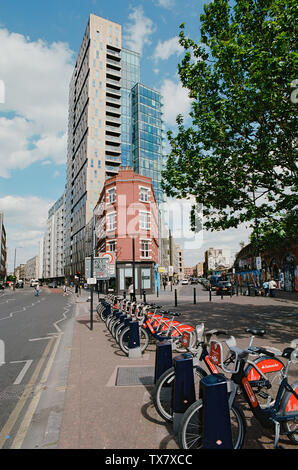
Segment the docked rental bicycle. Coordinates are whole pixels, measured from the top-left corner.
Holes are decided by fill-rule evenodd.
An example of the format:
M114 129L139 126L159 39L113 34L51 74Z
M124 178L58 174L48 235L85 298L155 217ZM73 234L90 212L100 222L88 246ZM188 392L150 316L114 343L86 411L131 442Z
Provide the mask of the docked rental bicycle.
M252 344L255 336L263 337L266 332L263 328L248 328L244 331L251 334L249 345L251 349L250 355L254 356L253 360L248 357L245 372L250 383L258 397L261 406L265 406L272 402L272 394L276 392L276 387L280 372L284 367L284 363L275 355L283 353L272 347L269 356L267 348L258 348L258 354L253 352ZM227 335L227 331L213 329L205 332L204 322L195 327L197 342L195 347L189 346L187 337L185 345L187 349L193 356L194 382L196 395L198 398L200 380L208 374L217 374L220 370L211 362L209 354L209 348L211 339L216 336ZM153 391L153 402L158 413L165 421L169 422L173 421L172 395L175 382L175 371L174 367L170 367L158 378ZM275 354L272 358L272 350Z
M146 350L151 340L158 341L167 339L173 343L173 349L179 352L185 349L181 349L181 343L183 332L188 331L193 339L194 327L180 322L176 322L174 318L180 315L179 313L162 311L157 307L152 308L152 305L145 305L136 313L136 317L139 321L139 325L140 341L142 341L141 350L142 354ZM122 351L128 354L129 350L128 345L129 345L130 327L128 326L123 328L119 336L119 344ZM154 312L150 311L148 310L154 310Z
M234 449L240 449L244 441L246 426L246 419L242 410L235 399L237 392L241 391L253 414L262 427L275 431L274 448L278 447L280 433L285 434L294 444L298 444L298 380L290 385L288 379L289 365L298 363L298 340L292 341L291 346L284 349L282 356L289 361L281 372L281 379L275 399L272 403L264 407L260 406L258 399L251 386L245 371L248 358L252 351L257 354L264 348L250 347L242 350L237 347L235 338L231 336L225 343L228 347L228 356L226 360L223 359L223 348L221 343L217 341L211 341L210 357L214 364L225 372L233 374L227 383L229 398L230 419L233 445ZM183 417L179 431L179 444L181 449L201 449L204 441L204 428L203 419L204 403L200 398L187 409ZM267 351L269 356L271 351Z

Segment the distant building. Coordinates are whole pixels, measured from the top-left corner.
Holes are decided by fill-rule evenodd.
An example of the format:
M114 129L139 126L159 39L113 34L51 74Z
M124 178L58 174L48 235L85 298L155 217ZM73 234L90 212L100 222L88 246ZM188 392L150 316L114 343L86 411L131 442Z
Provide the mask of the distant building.
M114 288L117 293L127 292L133 281L133 239L134 237L135 263L135 288L138 293L145 291L152 294L156 286L157 272L156 266L159 258L158 222L158 210L151 179L137 174L131 169L120 169L117 175L107 180L101 193L95 209L96 219L96 253L111 252L116 260L116 277L110 281L110 287Z
M195 265L194 270L194 274L195 276L199 277L203 276L204 270L204 262L202 261L200 262L199 262Z
M30 281L30 279L39 279L39 256L35 256L27 261L25 265L25 279L26 281Z
M16 280L25 280L25 264L21 264L15 268L15 272Z
M184 253L182 249L179 245L177 245L178 263L178 271L177 276L178 280L182 280L184 277Z
M194 272L194 268L192 267L184 267L184 275L185 277L189 277L193 276Z
M64 278L64 267L63 263L64 243L64 193L52 207L49 211L48 214L47 226L44 238L43 249L43 279L48 280L59 280Z
M230 249L219 249L210 248L205 252L204 273L205 277L210 271L214 272L218 272L227 270L231 268L233 263L232 262L232 255Z
M4 216L2 211L0 211L0 279L4 280L7 274L6 268L7 256L6 235L6 231L4 225Z

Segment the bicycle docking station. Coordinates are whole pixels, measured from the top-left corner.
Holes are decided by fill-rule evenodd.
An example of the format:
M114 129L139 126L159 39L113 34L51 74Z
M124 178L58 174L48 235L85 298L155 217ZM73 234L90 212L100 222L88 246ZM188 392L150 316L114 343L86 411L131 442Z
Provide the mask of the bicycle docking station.
M129 323L130 331L128 349L129 347L129 352L128 357L131 358L140 358L142 355L140 345L139 326L139 322L137 321L130 321Z
M168 369L172 367L172 344L168 341L161 341L156 343L155 367L155 372L154 381L155 385L157 381L162 374Z
M223 374L211 374L201 379L200 384L200 396L204 403L202 420L203 424L203 435L204 437L203 448L208 449L233 449L229 407L227 385L227 380Z
M173 389L173 429L176 434L180 427L180 423L187 408L196 400L195 393L193 365L193 356L188 353L183 353L183 354L176 356L173 361L175 372L175 381Z

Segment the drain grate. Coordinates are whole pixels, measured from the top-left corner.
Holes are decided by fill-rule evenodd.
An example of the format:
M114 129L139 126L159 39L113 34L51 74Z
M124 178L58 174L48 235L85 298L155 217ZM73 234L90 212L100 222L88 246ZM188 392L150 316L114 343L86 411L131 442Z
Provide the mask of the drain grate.
M116 384L118 386L141 385L153 385L154 381L155 367L119 367L117 375Z

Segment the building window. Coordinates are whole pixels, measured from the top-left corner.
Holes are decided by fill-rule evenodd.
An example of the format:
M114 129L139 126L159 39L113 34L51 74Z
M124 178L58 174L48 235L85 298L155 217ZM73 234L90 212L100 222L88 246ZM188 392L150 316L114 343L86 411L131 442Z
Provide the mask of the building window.
M113 252L117 251L116 250L116 242L114 239L113 241L109 241L108 244L108 251Z
M140 201L147 202L149 201L149 189L145 188L140 188Z
M143 240L141 240L141 257L145 258L149 258L149 241Z
M114 203L116 199L116 188L112 188L107 191L108 195L108 202L110 203Z
M115 230L116 226L116 214L115 212L107 215L107 229L108 231Z
M142 212L141 210L140 215L140 228L143 229L147 230L150 229L150 213L148 212Z

